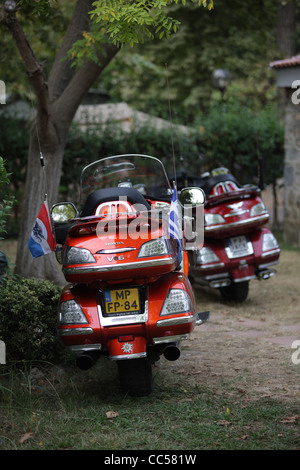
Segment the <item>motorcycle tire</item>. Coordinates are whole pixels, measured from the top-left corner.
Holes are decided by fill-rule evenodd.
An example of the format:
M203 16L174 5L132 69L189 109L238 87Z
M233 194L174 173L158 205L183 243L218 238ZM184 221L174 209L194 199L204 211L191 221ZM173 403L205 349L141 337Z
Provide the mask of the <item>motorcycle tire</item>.
M152 391L153 386L152 373L152 365L150 359L147 357L143 358L137 359L132 359L117 361L120 382L123 393L127 394L131 396L145 396L149 395Z
M237 302L241 302L245 301L248 295L249 289L249 281L246 281L238 283L233 283L228 286L224 287L221 287L220 290L222 297L226 300L234 301Z

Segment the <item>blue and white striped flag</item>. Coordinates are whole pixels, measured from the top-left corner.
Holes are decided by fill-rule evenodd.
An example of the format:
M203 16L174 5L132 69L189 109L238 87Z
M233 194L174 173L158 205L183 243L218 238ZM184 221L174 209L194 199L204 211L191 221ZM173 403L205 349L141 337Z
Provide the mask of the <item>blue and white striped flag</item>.
M182 260L182 252L181 241L182 237L181 222L181 217L179 217L179 211L177 195L176 187L174 187L174 189L171 203L169 219L169 231L170 237L174 238L177 242L178 246L178 265L180 265Z

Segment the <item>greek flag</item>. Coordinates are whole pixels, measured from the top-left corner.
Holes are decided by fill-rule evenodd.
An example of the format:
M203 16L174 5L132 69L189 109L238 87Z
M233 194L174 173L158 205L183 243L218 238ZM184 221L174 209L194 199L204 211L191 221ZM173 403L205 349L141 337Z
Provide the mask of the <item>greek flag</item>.
M171 203L169 219L169 231L170 237L174 238L177 242L178 246L178 265L180 265L182 260L182 255L181 240L182 236L181 225L181 217L179 217L179 211L177 195L176 187L174 187L174 189Z

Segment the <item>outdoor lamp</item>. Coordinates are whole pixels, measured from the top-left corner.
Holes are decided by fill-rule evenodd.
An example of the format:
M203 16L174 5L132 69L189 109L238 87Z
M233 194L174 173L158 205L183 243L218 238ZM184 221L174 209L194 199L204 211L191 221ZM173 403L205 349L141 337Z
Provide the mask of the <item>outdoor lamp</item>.
M223 99L223 94L225 89L227 88L231 81L231 75L228 69L215 69L212 76L212 81L214 86L221 91L222 97Z

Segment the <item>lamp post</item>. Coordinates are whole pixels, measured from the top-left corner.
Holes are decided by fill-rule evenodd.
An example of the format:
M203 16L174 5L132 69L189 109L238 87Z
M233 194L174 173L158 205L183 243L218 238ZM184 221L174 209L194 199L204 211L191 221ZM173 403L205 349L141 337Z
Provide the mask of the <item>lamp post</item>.
M222 101L225 89L227 88L231 81L231 75L228 69L215 69L212 75L212 81L214 86L221 91Z

